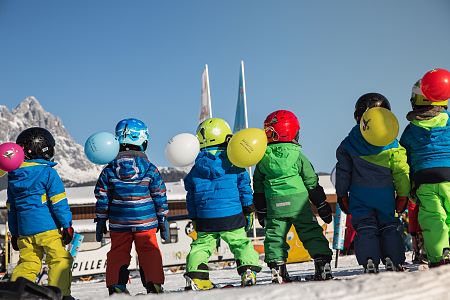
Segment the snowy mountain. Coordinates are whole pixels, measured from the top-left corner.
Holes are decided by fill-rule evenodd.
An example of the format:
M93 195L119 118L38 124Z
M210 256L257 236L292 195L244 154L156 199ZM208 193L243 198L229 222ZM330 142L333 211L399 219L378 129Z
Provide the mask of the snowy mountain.
M44 109L35 97L31 96L26 98L15 108L10 112L6 106L0 105L0 122L1 126L0 135L0 142L15 141L19 133L26 128L36 126L43 127L49 130L54 136L56 141L55 160L58 164L56 168L64 182L68 186L74 186L82 184L87 184L96 180L103 166L93 165L84 155L83 147L75 142L62 123L61 119L44 110Z
M56 167L66 186L74 186L94 184L103 166L94 165L85 157L84 153L83 146L76 143L70 135L59 118L46 111L35 97L31 96L26 98L15 108L11 112L5 105L0 105L0 143L10 141L14 142L19 133L23 130L30 127L37 126L48 129L56 139L55 160L58 164ZM167 182L175 182L181 180L186 175L190 168L159 167L163 179ZM0 179L0 190L6 188L6 176Z

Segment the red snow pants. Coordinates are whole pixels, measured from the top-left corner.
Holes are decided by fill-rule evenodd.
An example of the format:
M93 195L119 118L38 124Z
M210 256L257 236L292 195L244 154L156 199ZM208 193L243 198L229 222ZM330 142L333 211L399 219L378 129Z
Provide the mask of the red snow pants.
M106 280L106 285L109 286L117 284L127 284L123 281L124 273L128 282L128 273L127 269L130 263L131 257L130 253L132 248L133 240L138 256L139 266L141 270L141 277L142 275L142 270L145 278L142 282L150 282L158 284L164 284L164 274L162 264L162 256L157 242L156 229L157 228L148 230L136 232L110 232L111 240L111 248L107 255Z

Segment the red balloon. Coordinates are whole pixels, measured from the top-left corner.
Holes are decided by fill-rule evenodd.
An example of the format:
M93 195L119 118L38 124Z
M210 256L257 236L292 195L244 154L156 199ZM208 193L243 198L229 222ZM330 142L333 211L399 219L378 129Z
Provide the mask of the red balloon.
M427 72L423 77L421 81L421 89L423 94L425 98L433 102L442 101L447 100L450 96L450 72L444 69L437 68Z

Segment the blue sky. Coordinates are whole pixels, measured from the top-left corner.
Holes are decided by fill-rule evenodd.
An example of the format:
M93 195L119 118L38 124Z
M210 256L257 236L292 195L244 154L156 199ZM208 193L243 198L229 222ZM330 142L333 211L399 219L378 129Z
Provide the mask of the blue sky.
M354 124L353 117L354 103L361 94L373 91L382 93L389 99L403 129L406 125L405 115L408 111L411 85L427 71L435 67L450 69L450 0L410 0L274 1L254 0L202 1L86 0L70 1L0 0L0 103L12 108L27 96L34 95L48 111L60 117L73 137L81 144L94 132L106 130L112 132L117 121L126 117L138 117L148 124L151 138L148 155L156 165L169 165L164 156L164 147L171 136L183 132L195 133L200 103L201 74L205 63L209 66L211 92L214 117L224 118L233 126L238 90L239 62L245 60L249 122L250 127L261 127L265 116L277 109L287 109L297 113L301 123L301 144L317 171L330 171L335 163L335 150Z

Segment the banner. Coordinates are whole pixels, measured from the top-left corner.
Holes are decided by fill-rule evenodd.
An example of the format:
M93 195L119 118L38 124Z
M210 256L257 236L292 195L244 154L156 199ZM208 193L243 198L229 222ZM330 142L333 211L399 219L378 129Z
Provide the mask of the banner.
M234 126L233 131L235 133L242 129L247 128L248 128L247 110L246 97L245 82L244 67L244 63L245 62L241 61L240 69L239 84L238 97L236 110Z
M208 69L208 65L205 65L204 72L203 70L202 77L201 99L201 106L199 119L199 123L200 123L209 118L212 118L211 98L210 95L209 78Z
M344 248L345 235L346 227L346 214L341 210L339 205L336 202L336 206L334 220L334 228L333 243L332 248L336 250L343 250ZM333 185L335 185L336 179L336 169L334 168L331 173L330 178Z

